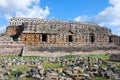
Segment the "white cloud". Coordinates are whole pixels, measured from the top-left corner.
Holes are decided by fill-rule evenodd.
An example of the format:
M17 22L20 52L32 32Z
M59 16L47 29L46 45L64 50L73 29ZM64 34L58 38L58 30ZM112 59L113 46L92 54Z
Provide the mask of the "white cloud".
M40 6L35 6L31 9L28 9L22 12L21 11L17 12L16 13L16 17L20 17L18 16L23 17L33 17L46 18L47 16L50 12L49 13L49 8L48 7L44 8L46 9L44 10L40 8L38 7Z
M82 20L81 16L79 16L75 18L74 21L78 21L78 22L82 21Z
M31 4L35 1L33 0L0 0L0 10L4 12L12 12L25 9L29 7L27 6L33 5Z
M47 7L44 9L43 9L39 6L40 0L0 0L0 10L2 15L6 18L13 17L11 16L24 17L35 17L46 18L48 14L49 16L50 13L49 8Z
M112 26L120 26L120 21L119 23L120 19L120 0L111 0L108 2L112 5L106 8L101 12L97 15L96 14L95 20L100 23L103 23L104 21L105 25Z
M79 16L74 19L74 21L83 22L88 22L92 19L86 15L82 15L84 16Z
M37 18L45 18L50 14L49 7L46 6L45 9L41 8L40 5L40 0L0 0L0 18L3 19L4 19L4 21L8 22L7 19L8 20L12 17L22 17ZM0 28L0 32L5 32L5 28L7 27L4 26L2 26L5 25L7 24L4 24L5 22L1 21L2 23L3 24L4 25L1 25L0 26L4 27L1 27Z
M76 21L84 22L82 21L87 22L94 22L99 24L99 25L107 27L112 29L114 29L110 27L112 27L117 28L112 31L114 35L115 34L120 35L120 0L109 0L109 2L110 6L107 7L102 11L93 17L89 16L79 16L74 19Z

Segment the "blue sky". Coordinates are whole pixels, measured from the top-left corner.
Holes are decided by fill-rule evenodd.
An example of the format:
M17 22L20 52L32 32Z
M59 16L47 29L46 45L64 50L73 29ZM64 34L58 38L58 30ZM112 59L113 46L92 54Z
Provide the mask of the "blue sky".
M71 0L41 0L41 3L44 3L40 5L42 6L40 7L45 7L43 6L48 5L50 9L51 12L49 18L53 17L52 16L57 19L68 20L72 20L76 17L82 15L86 15L93 16L100 12L101 11L106 7L109 5L108 2L108 0L73 0L75 1ZM101 6L102 5L104 6Z
M54 19L62 20L73 21L87 22L96 23L100 25L108 28L111 29L113 34L118 35L120 36L120 0L0 0L0 32L4 32L6 27L8 24L9 19L12 17L26 17L37 18Z

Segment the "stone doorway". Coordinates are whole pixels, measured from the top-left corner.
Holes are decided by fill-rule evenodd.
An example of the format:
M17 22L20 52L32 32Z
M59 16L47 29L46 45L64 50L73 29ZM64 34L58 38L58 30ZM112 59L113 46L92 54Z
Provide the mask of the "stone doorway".
M112 43L113 42L110 36L109 37L109 43Z
M68 35L68 42L72 42L73 40L72 35Z
M47 34L42 34L42 42L47 42Z
M90 42L93 43L95 42L95 35L94 34L90 34Z

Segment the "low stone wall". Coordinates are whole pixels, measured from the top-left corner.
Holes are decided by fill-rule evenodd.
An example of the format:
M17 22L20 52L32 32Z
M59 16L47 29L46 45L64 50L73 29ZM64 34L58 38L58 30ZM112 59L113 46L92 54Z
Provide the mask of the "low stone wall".
M16 55L14 56L19 55L21 54L21 52L23 45L21 44L17 44L13 43L15 44L11 43L13 44L7 42L7 44L3 43L5 44L0 44L0 55L3 56L13 56Z
M40 46L26 46L26 50L29 51L33 52L36 51L44 52L42 51L55 52L72 52L77 51L90 52L96 50L113 50L111 49L115 50L116 49L117 51L118 47L115 45L100 45L102 46L98 45L86 45L82 46L84 45L79 46L75 46L73 45L71 46L52 46L54 47L50 46L42 46L44 47Z
M117 50L117 46L95 46L97 45L91 46L87 46L89 45L83 46L79 46L78 48L78 46L60 47L61 46L56 47L46 46L48 47L33 46L26 46L22 44L12 43L13 44L9 43L10 44L6 43L8 44L3 43L5 44L0 44L0 55L3 56L13 56L20 55L24 55L28 56L31 55L32 52L34 56L34 52L46 52L44 51L51 52L61 52L59 53L64 52L65 53L66 52L70 53L73 52L77 52L81 51L86 52L91 52L97 50Z

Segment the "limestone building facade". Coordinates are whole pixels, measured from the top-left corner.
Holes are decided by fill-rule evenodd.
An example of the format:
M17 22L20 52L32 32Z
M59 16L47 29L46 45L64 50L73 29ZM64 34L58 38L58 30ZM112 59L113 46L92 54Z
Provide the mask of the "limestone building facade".
M110 29L103 27L100 26L96 24L83 22L68 21L54 20L50 20L35 18L21 18L17 17L15 18L11 18L9 22L9 24L7 28L6 33L12 36L13 38L13 40L20 42L18 43L23 43L27 45L38 45L42 46L47 45L53 45L51 46L58 45L68 46L73 45L102 45L111 43L117 41L116 43L119 44L120 38L120 37L116 36L113 36ZM117 40L114 39L118 38L117 39Z

